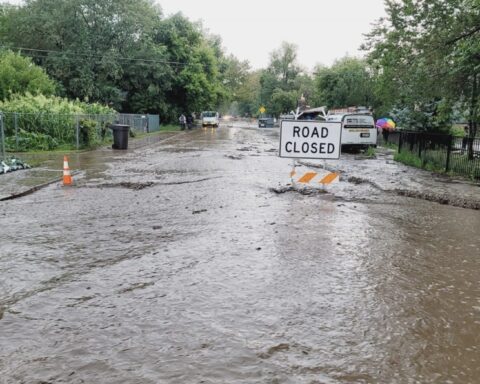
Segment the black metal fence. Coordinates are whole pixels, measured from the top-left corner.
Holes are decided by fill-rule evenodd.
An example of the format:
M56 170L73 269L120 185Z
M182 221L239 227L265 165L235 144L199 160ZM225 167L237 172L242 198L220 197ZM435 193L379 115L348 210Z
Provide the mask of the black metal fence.
M398 146L399 142L400 132L398 131L388 132L390 131L384 131L380 133L379 133L377 137L378 137L378 145L393 144L397 146Z
M408 154L417 160L420 167L436 171L440 171L449 172L469 177L476 179L480 179L480 138L455 137L451 135L421 132L414 132L402 131L398 133L398 154Z

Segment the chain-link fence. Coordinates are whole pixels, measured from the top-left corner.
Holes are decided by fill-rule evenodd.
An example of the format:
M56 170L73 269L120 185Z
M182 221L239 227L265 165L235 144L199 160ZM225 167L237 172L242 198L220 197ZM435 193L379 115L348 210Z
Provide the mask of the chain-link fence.
M3 159L7 151L45 150L51 150L62 147L79 149L91 147L111 138L112 133L109 128L112 123L128 124L134 133L144 133L159 130L159 119L157 115L113 114L106 115L94 114L62 114L40 113L0 113L1 119L0 125L1 145L0 150Z

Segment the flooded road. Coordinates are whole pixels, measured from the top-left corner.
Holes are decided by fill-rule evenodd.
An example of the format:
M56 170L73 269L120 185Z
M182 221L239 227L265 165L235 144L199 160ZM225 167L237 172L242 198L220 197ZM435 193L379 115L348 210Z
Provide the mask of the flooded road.
M73 189L53 184L33 194L0 204L0 383L442 383L478 383L480 375L480 211L400 196L370 183L349 182L347 176L377 172L379 186L384 168L403 174L410 171L382 157L370 161L348 154L326 166L342 169L346 176L338 183L310 195L293 191L277 194L272 189L290 182L291 160L277 158L278 130L225 126L218 129L198 129L143 148L114 153L107 164L76 179ZM428 182L417 179L419 189Z

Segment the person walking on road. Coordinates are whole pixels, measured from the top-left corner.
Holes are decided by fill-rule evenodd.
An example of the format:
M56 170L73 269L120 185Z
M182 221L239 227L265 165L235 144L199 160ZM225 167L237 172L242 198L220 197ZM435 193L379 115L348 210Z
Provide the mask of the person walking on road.
M191 130L193 127L193 119L191 114L187 114L186 119L186 124L188 129Z
M179 122L180 124L181 130L185 130L186 126L186 118L184 114L182 113L179 118Z

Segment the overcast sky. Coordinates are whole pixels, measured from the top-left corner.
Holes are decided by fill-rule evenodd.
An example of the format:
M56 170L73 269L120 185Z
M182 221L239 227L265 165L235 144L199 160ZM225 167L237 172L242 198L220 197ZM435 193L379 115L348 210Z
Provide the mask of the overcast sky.
M346 55L355 56L363 55L357 50L364 41L364 34L370 31L374 22L385 14L383 0L308 0L294 1L236 0L232 1L210 0L156 0L167 16L180 11L192 21L202 20L205 28L211 33L220 35L227 51L242 60L248 60L254 69L265 68L269 62L269 53L281 46L282 41L296 44L298 48L298 62L311 71L316 64L330 65L337 59Z
M296 44L298 48L298 62L308 70L312 70L317 63L329 66L337 59L346 56L362 56L358 49L365 40L364 34L370 31L374 22L385 14L383 0L303 0L299 1L271 0L155 0L162 7L165 17L180 11L192 21L202 20L204 26L210 33L220 35L227 53L231 53L241 60L248 60L253 69L266 68L269 63L270 53L281 46L282 41ZM0 0L0 2L21 3L21 0Z

